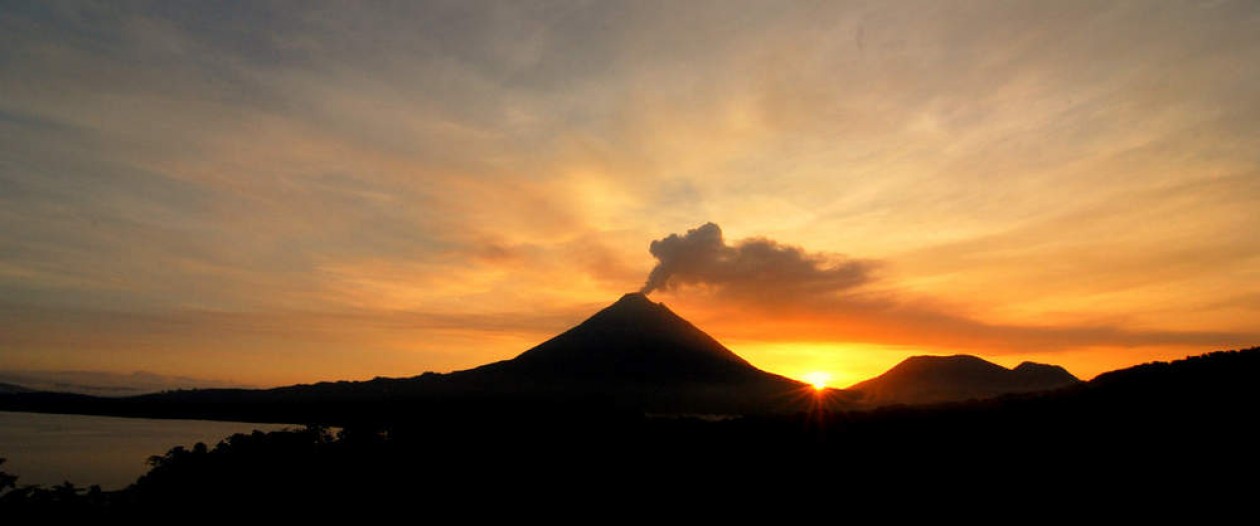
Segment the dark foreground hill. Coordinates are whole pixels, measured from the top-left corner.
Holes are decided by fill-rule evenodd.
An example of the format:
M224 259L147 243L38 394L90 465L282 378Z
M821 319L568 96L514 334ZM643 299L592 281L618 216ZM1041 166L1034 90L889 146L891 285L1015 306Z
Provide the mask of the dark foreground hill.
M967 516L970 520L1033 521L1059 519L1135 520L1188 512L1200 523L1250 511L1254 488L1249 477L1260 467L1255 416L1260 400L1252 380L1260 373L1259 349L1215 353L1166 364L1150 364L1112 373L1068 389L972 402L925 406L899 406L870 411L830 411L822 407L789 415L764 415L716 421L691 418L647 418L630 414L557 415L519 414L490 418L465 412L379 426L353 425L333 436L319 429L235 436L215 446L180 447L154 459L154 468L129 489L115 493L76 493L73 488L8 493L0 499L0 516L38 515L42 519L109 516L138 519L271 517L319 522L347 514L361 521L399 513L470 521L544 519L553 522L679 518L729 518L773 510L780 518L825 509L889 520Z
M1077 384L1081 381L1059 366L1025 362L1011 370L974 356L956 355L952 356L917 356L909 358L878 377L853 385L850 390L860 393L856 400L867 406L931 404L991 398L1007 394L1052 390Z

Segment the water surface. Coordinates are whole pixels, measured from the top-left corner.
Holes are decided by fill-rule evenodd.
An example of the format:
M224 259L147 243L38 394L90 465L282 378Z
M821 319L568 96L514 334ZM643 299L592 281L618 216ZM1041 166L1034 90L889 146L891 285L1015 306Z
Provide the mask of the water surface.
M51 485L69 481L82 488L96 484L107 490L120 489L133 482L148 469L146 461L150 456L163 454L174 446L192 447L198 440L212 447L221 440L235 433L248 433L256 429L270 431L296 426L281 424L264 424L192 420L174 420L9 412L0 411L0 458L7 458L0 470L18 476L18 485L32 484Z

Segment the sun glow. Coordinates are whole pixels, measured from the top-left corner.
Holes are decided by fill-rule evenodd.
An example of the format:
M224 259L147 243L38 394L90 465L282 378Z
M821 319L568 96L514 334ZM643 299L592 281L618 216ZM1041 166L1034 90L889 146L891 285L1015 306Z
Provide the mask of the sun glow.
M831 375L825 372L817 371L806 373L803 377L805 381L812 385L814 389L820 391L826 388L827 382L831 379Z

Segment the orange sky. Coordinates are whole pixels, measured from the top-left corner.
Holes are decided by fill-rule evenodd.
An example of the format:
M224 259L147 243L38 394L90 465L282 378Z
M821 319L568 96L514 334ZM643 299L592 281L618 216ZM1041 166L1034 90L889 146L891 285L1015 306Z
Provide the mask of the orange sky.
M1081 377L1146 361L1260 344L1260 67L1260 6L1244 1L1108 4L1033 2L613 2L409 3L403 6L301 5L4 5L0 15L0 371L137 371L265 385L450 371L514 356L643 285L658 261L651 243L677 234L675 273L651 294L762 368L795 377L820 369L842 386L878 374L909 355L971 353L1011 367L1024 359L1060 364Z

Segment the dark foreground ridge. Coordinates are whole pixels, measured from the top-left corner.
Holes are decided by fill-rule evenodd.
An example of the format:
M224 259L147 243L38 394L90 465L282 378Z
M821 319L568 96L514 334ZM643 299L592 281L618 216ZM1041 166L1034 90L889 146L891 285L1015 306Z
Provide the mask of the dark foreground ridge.
M319 428L234 436L214 446L180 447L153 459L151 472L121 492L84 492L73 487L0 490L0 516L52 520L109 517L155 521L191 516L235 520L248 515L321 522L346 514L365 520L401 513L472 521L542 519L567 522L594 518L737 517L756 509L783 514L842 508L848 513L878 513L887 519L931 516L1077 518L1082 516L1128 518L1192 511L1199 522L1250 511L1254 488L1246 477L1260 467L1255 416L1259 397L1253 381L1260 372L1260 347L1130 368L1061 390L936 406L898 406L869 411L831 411L822 406L792 414L753 416L715 421L695 418L650 418L622 413L568 415L455 413L414 418L381 425L352 425L335 434Z

